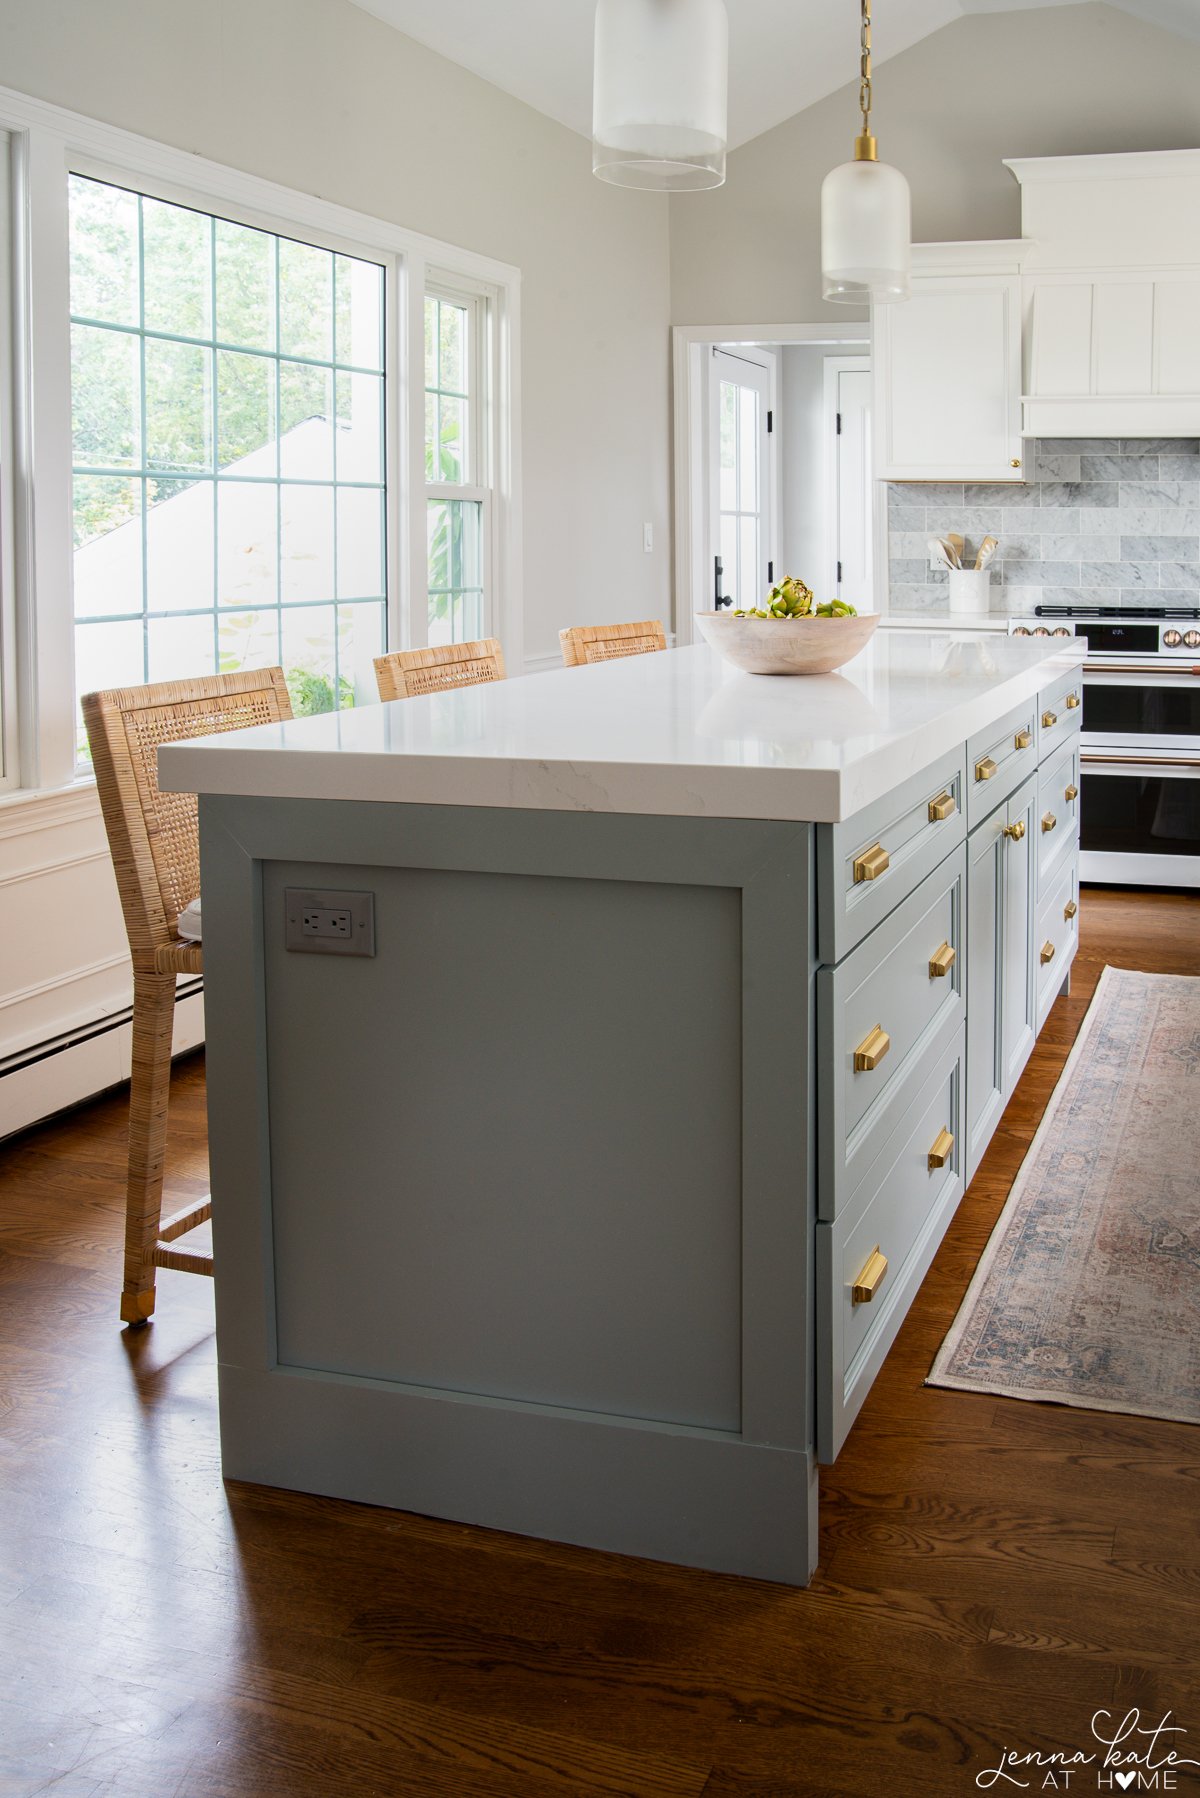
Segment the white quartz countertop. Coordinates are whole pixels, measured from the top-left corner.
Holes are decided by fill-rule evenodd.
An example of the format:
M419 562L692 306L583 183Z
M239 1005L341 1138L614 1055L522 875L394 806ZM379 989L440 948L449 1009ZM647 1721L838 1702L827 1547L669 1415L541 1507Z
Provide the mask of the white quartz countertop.
M849 817L1083 661L1083 648L1052 641L900 631L882 633L840 673L806 678L741 675L703 645L548 673L165 745L159 751L159 781L164 789L228 795L834 822Z

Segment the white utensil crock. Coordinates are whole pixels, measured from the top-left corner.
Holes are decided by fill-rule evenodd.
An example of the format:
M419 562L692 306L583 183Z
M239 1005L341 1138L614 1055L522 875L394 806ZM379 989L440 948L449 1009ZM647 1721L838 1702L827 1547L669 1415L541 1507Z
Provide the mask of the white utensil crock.
M971 613L986 611L989 605L990 568L950 569L948 574L949 594L949 610L952 614Z

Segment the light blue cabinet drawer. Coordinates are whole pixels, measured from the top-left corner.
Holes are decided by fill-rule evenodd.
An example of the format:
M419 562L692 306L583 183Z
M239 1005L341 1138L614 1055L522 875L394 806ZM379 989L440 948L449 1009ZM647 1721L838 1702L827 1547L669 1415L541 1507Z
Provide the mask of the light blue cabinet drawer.
M1039 692L1037 725L1039 761L1043 761L1080 730L1082 719L1082 672L1078 668Z
M835 1459L930 1264L964 1189L962 1127L964 1037L961 1028L937 1059L903 1116L877 1145L863 1189L863 1202L841 1219L816 1225L818 1455L826 1463Z
M1031 698L1000 721L971 738L967 747L967 829L972 829L1033 772L1037 764L1036 731L1036 699Z
M1073 730L1070 740L1047 758L1039 770L1037 813L1038 841L1038 894L1044 895L1056 879L1064 857L1070 854L1078 839L1080 771L1079 760L1079 734Z
M1070 969L1078 944L1078 853L1074 850L1060 865L1039 907L1034 938L1035 946L1037 991L1036 1008L1036 1029L1040 1031Z
M903 783L888 795L839 824L817 826L818 959L829 965L840 961L936 868L965 835L963 758L961 747Z
M839 965L818 972L818 1212L826 1218L841 1214L852 1197L879 1138L907 1108L914 1080L920 1080L928 1060L961 1025L964 1007L964 930L965 848L962 844Z

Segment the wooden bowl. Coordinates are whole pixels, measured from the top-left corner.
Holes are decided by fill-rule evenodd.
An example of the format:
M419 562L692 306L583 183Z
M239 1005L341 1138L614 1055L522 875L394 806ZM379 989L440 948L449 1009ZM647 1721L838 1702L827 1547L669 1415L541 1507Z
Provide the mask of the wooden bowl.
M878 613L838 617L762 618L738 617L724 609L696 614L696 622L704 638L722 657L747 673L779 675L825 674L841 667L867 646L879 623Z

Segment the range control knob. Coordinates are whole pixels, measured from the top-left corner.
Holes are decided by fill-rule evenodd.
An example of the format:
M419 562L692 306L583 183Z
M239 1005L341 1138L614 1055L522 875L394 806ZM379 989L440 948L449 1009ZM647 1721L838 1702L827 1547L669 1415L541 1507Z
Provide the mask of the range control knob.
M1037 626L1032 634L1037 637L1047 638L1051 634L1046 626Z
M1052 635L1056 638L1067 638L1071 636L1071 631L1066 627L1059 626L1053 630Z
M1163 633L1163 643L1165 647L1172 648L1176 648L1180 646L1183 640L1181 633L1176 629L1169 629Z
M1031 633L1028 627L1018 625L1013 628L1012 634L1015 636L1028 637Z
M1185 645L1190 648L1196 648L1200 647L1200 631L1192 629L1186 632L1183 640Z

